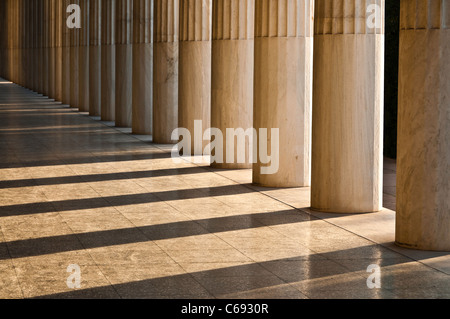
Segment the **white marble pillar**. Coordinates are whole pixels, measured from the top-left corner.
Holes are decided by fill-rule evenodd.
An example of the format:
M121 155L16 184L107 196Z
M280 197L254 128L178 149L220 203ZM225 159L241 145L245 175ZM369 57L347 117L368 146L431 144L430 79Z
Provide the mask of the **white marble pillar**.
M178 78L179 36L179 0L161 0L155 2L155 22L154 26L155 30L154 48L153 93L153 143L168 144L175 142L171 139L172 132L178 127Z
M20 16L21 22L20 20L21 38L21 77L20 82L23 87L27 87L27 79L28 73L26 60L27 56L27 48L28 50L27 42L27 38L28 34L27 33L27 29L28 21L26 15L26 7L27 5L25 1L21 1Z
M22 25L23 27L22 6L22 0L17 0L17 32L18 36L17 41L17 71L16 80L15 82L20 85L22 84L22 73L23 69L22 52L22 46L23 32Z
M70 76L71 80L70 93L70 106L74 108L79 108L79 49L80 33L80 29L76 28L72 28L70 31ZM79 5L80 0L71 0L71 4Z
M43 85L41 93L45 95L45 96L49 96L50 78L50 63L49 65L50 59L50 49L49 42L50 44L49 23L49 0L42 0L42 13L43 17L42 24L43 24L42 31L43 31L42 36L42 66L43 70L42 77Z
M104 121L115 121L115 0L101 0L102 4L101 15L102 15L101 22L101 44L102 42L101 51L101 119Z
M255 0L218 0L213 2L212 61L211 126L220 129L227 138L227 129L242 129L246 131L253 128L253 92L254 52L254 24ZM247 137L243 144L229 140L225 143L220 151L223 157L211 164L212 167L232 169L253 167L249 152L252 146L251 140ZM245 161L238 159L245 153Z
M132 18L133 0L116 0L116 48L115 71L116 82L115 97L115 125L119 127L132 127Z
M132 130L133 134L152 134L152 93L153 89L152 84L153 34L153 0L133 0L133 47L132 94Z
M310 182L310 163L312 71L313 37L313 24L314 2L310 0L257 0L255 11L255 56L254 101L254 126L258 134L257 148L258 160L253 166L253 183L263 186L272 187L291 187L308 186ZM272 158L269 164L265 164L266 160L260 154L270 153ZM267 130L267 140L265 136L261 130ZM279 140L276 135L277 128L279 133ZM262 151L266 145L268 151Z
M32 71L33 75L32 86L33 91L39 92L39 66L40 64L38 60L39 54L39 30L38 26L39 22L38 7L41 4L37 1L31 1L32 9L31 7L33 18L33 38L32 43L33 41L32 47L33 45L32 54Z
M71 30L67 27L66 23L68 15L66 12L66 9L71 2L70 0L62 0L62 8L63 12L62 17L63 22L62 31L62 104L70 105L71 80L70 72L71 68L71 64L70 62L71 58L70 56Z
M343 213L355 213L376 212L382 209L383 149L383 101L384 77L384 0L357 1L353 0L316 0L314 53L313 120L311 205L313 209L326 212Z
M47 6L48 24L48 66L49 79L48 80L48 96L51 98L55 98L55 42L56 38L55 31L55 16L54 12L55 0L48 0Z
M6 7L7 1L0 1L0 63L0 77L5 77L6 56L5 52L7 35L7 19L6 15L7 9Z
M450 4L445 0L429 1L401 0L399 91L397 181L396 243L401 246L414 249L440 251L450 251L450 102Z
M54 98L58 101L62 101L62 59L63 61L62 52L62 39L63 29L65 25L63 10L62 3L63 5L63 1L59 0L53 0L54 4L54 9L53 13L55 16L55 27L54 25L55 31L54 30L55 38L55 62L54 60L55 66L55 94Z
M95 0L79 0L79 3L81 11L80 13L81 27L79 30L78 62L78 68L79 72L78 81L78 106L80 112L89 112L89 73L90 69L89 52L89 9L90 1L97 1Z
M202 135L211 125L211 61L212 39L212 0L180 0L180 32L179 55L179 127L188 129L192 137L191 150L193 155L208 155L203 153L204 149L210 142L196 137L194 127L195 121L202 121Z
M89 3L90 10L89 21L89 116L101 116L101 0L90 0Z

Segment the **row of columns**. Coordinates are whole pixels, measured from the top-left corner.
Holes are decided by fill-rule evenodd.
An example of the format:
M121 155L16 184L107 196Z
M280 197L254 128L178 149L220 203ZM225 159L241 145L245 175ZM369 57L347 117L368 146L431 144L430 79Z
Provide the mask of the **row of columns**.
M131 127L134 134L152 134L155 143L172 143L172 131L179 126L195 133L195 120L202 120L202 137L208 128L215 127L226 133L226 128L268 128L268 151L274 141L271 128L279 128L279 170L272 174L262 174L260 169L266 165L260 159L252 165L249 149L259 154L261 144L245 140L246 162L237 164L238 148L223 143L223 154L235 153L234 163L212 163L217 168L253 168L253 182L262 186L281 187L311 186L311 205L314 210L339 213L375 212L382 209L383 145L384 31L384 0L63 0L2 0L0 9L2 29L0 75L107 121L115 121L117 126ZM450 71L448 61L450 54L450 9L445 0L402 0L399 95L399 141L397 213L397 243L405 247L433 250L450 250L450 147ZM81 6L81 29L66 28L66 9L71 3ZM191 147L195 154L201 154L209 141L193 138Z

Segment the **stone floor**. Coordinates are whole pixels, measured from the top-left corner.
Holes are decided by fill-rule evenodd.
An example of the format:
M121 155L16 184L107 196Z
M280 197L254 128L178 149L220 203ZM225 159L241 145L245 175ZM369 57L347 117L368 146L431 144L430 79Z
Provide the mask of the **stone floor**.
M317 213L309 210L309 188L269 189L251 186L251 170L214 170L205 165L186 161L178 165L171 160L170 146L152 145L147 137L130 135L128 129L120 129L5 81L0 81L0 298L274 298L450 298L450 257L448 253L424 252L402 249L394 245L395 212L388 209L376 214L342 215ZM385 160L385 207L395 209L395 161ZM381 265L381 289L369 289L367 267L372 264ZM70 289L66 282L74 276L68 270L69 265L80 266L81 288Z

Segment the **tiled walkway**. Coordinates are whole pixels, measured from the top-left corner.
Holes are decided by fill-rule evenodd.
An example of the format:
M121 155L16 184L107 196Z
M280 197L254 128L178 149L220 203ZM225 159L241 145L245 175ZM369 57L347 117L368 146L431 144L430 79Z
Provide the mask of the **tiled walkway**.
M395 213L389 210L374 214L352 215L323 214L309 211L309 189L267 189L251 186L251 170L223 171L192 163L175 164L170 157L170 147L153 145L141 137L131 135L74 110L3 80L0 84L0 298L52 297L56 298L296 298L450 298L450 255L446 253L420 252L402 249L393 245ZM385 161L385 207L395 208L395 162ZM372 264L381 265L381 289L369 289L366 282L368 277L367 267ZM81 272L81 289L68 288L68 265L79 265Z

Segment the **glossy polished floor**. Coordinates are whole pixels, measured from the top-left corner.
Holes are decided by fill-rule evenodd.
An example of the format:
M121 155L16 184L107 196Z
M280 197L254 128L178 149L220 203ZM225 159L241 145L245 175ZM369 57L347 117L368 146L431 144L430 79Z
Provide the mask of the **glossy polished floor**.
M130 135L126 129L119 129L5 81L0 81L0 298L7 298L286 298L450 298L450 254L407 250L394 246L395 212L388 209L376 214L348 215L325 214L309 211L309 188L268 189L251 186L251 170L222 171L189 162L177 164L171 160L169 146L152 145L143 137ZM395 161L385 160L385 207L395 209ZM369 289L367 267L373 264L381 266L381 288ZM69 265L79 265L81 287L73 289L67 286Z

